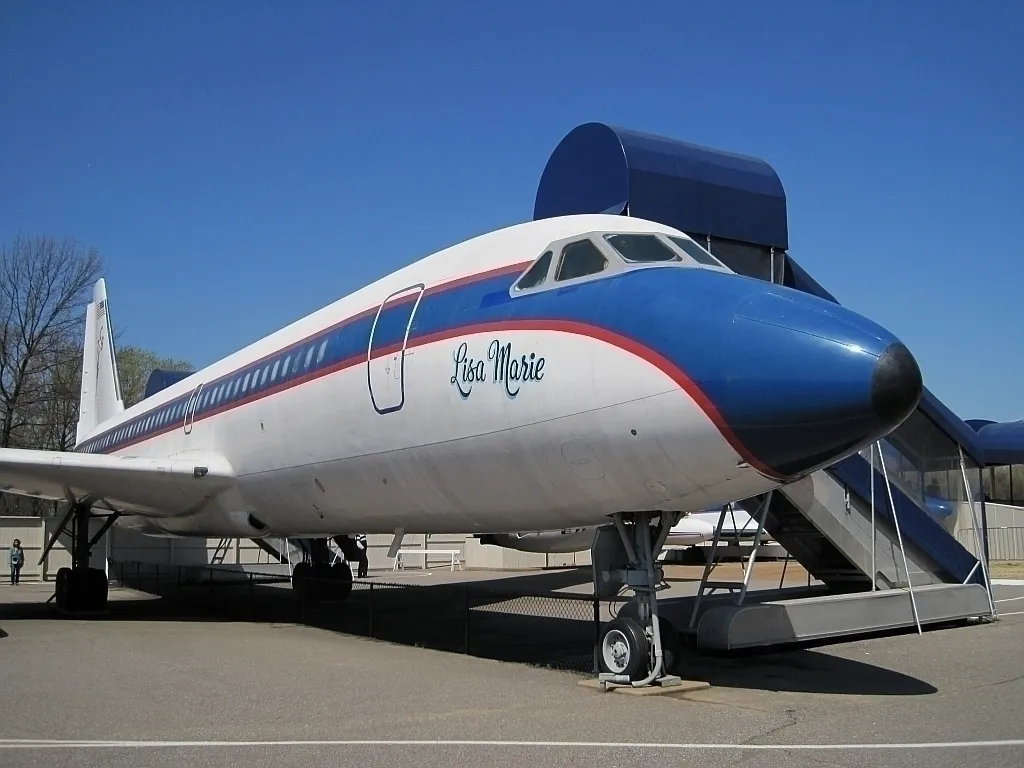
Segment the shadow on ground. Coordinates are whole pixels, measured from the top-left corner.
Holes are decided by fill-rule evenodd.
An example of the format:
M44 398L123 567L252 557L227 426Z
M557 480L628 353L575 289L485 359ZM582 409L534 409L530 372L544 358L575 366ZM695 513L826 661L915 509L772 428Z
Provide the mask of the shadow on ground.
M113 588L108 610L99 614L71 616L44 602L49 594L34 602L0 604L0 617L9 633L15 633L17 620L92 621L231 621L302 625L394 643L589 674L594 673L594 650L601 621L607 620L609 604L584 594L557 594L553 591L590 581L590 569L580 569L462 583L428 584L392 584L375 578L357 583L347 601L302 601L293 596L286 577L255 579L242 573L230 578L220 572L212 583L192 574L122 574L124 586L153 596L143 597ZM703 653L690 646L684 652L676 673L685 678L707 681L714 686L781 691L857 695L925 695L937 690L924 681L876 666L839 657L804 646L780 652L749 652L727 655Z

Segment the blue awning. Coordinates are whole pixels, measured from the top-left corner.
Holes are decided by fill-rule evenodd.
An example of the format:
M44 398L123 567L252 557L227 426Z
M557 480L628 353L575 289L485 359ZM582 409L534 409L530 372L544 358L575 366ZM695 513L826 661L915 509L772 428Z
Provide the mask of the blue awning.
M985 463L990 466L996 466L1016 464L1024 464L1024 421L1002 422L982 422L977 432L978 442L984 451ZM976 423L982 420L972 420Z
M542 175L535 200L534 219L581 213L628 211L631 216L657 221L684 231L787 250L788 246L786 199L781 181L771 166L759 159L685 142L594 122L580 125L567 134L552 153Z
M191 372L173 371L159 369L155 369L151 373L147 381L144 395L144 399L149 397L192 375Z

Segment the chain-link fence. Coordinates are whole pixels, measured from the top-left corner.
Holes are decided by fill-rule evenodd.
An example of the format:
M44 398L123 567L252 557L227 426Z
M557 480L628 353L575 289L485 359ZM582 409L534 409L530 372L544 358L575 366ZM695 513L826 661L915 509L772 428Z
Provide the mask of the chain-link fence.
M330 581L309 579L318 593L318 599L303 599L293 594L288 574L135 562L110 562L111 582L162 599L131 601L131 610L157 612L172 617L295 623L402 644L571 671L595 673L595 650L602 620L601 601L592 596L557 593L523 593L483 582L432 584L391 583L377 580L355 580L351 594L343 599L332 597ZM121 600L109 603L111 611L130 610Z

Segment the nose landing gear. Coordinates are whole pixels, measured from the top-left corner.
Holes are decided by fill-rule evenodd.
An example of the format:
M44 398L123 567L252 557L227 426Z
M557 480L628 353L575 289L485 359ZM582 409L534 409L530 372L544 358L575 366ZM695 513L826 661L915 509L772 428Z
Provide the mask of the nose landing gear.
M663 570L656 564L670 530L679 520L679 513L636 512L614 514L615 527L626 559L625 567L602 569L599 590L607 590L609 584L625 585L634 592L637 618L617 617L606 624L600 634L597 651L600 684L604 690L617 686L643 687L654 684L668 686L681 684L680 678L669 673L678 660L680 649L679 636L670 623L658 617L657 592L663 579ZM659 517L657 528L651 528L651 517Z

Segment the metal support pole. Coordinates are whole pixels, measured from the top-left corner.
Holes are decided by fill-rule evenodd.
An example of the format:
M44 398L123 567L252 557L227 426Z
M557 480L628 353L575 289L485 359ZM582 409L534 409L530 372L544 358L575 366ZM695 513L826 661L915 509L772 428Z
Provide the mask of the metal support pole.
M688 629L693 629L711 570L713 569L721 536L721 532L724 525L724 521L730 505L723 505L720 514L713 539L711 550L707 558L698 591L698 593L694 601L690 619L688 625Z
M980 501L981 511L982 536L984 555L986 565L990 564L989 543L988 528L987 521L986 494L984 491L984 482L982 476L982 471L979 467L979 487L981 490L981 497Z
M871 514L871 591L876 591L877 587L876 554L876 530L875 507L875 473L874 460L875 444L872 444L870 450L871 461L870 482Z
M904 567L907 578L907 586L911 602L912 610L916 626L919 634L922 634L922 629L914 595L911 576L900 529L898 518L898 514L895 506L890 483L887 472L886 463L882 454L880 442L878 444L879 458L882 469L893 519L897 534L900 550L904 564Z
M991 614L994 617L998 616L992 594L988 570L980 539L979 528L980 524L973 500L973 494L969 486L962 448L958 443L958 456L965 490L971 510L972 524L978 557L981 567L986 590L990 606Z
M746 565L742 584L736 604L741 605L745 597L762 538L767 514L773 494L774 490L769 490L767 493L759 511L757 522L757 528L751 554Z

